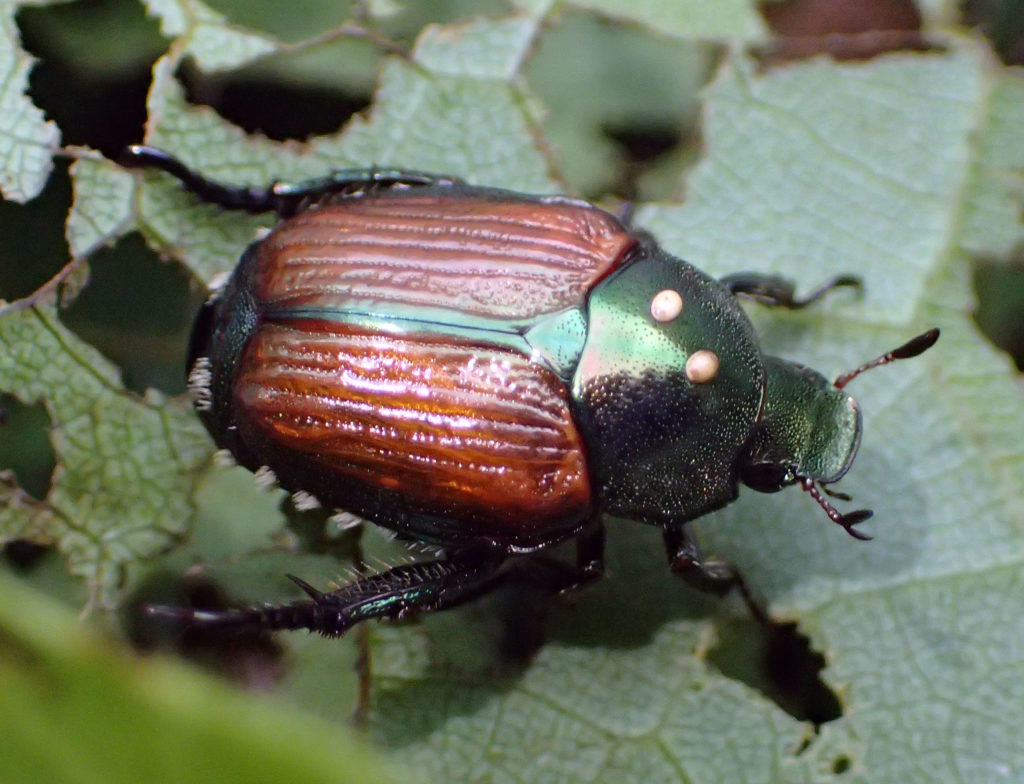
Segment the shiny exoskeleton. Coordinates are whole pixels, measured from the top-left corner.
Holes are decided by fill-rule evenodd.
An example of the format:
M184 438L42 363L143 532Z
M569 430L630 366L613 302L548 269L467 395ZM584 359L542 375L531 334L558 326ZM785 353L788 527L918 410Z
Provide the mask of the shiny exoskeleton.
M849 470L858 449L862 420L856 403L841 388L865 369L922 353L937 340L934 329L832 382L806 367L762 354L754 330L735 298L742 294L770 306L800 308L837 286L860 285L849 275L833 279L802 300L789 281L752 273L715 280L588 202L470 186L452 178L402 171L345 171L311 183L242 190L209 182L160 150L132 146L125 155L127 165L163 168L205 201L252 212L275 211L285 219L264 238L252 244L197 319L190 354L190 386L200 415L218 445L255 472L272 473L281 486L445 551L439 560L399 566L326 593L296 579L309 598L281 605L213 612L157 608L189 622L229 628L305 628L336 637L361 620L452 607L515 576L556 591L584 584L602 574L604 512L661 527L671 567L694 586L720 595L737 586L758 618L765 616L738 573L725 562L703 559L686 523L736 499L739 482L766 493L797 483L853 537L870 510L841 514L821 494ZM540 551L575 537L579 546L576 566L556 562Z

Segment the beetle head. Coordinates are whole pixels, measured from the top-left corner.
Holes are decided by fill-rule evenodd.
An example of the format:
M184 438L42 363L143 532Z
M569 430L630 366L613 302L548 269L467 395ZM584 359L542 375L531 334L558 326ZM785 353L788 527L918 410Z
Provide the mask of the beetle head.
M862 426L860 410L855 400L843 391L846 384L864 371L901 359L916 356L931 347L938 340L939 330L933 329L830 382L819 373L805 366L772 357L765 357L766 387L761 417L740 465L740 480L760 492L774 492L798 482L822 507L833 521L841 525L855 538L870 538L854 530L853 526L871 516L871 510L861 510L843 515L825 499L821 491L847 499L843 494L831 493L824 486L838 481L850 468L859 448Z

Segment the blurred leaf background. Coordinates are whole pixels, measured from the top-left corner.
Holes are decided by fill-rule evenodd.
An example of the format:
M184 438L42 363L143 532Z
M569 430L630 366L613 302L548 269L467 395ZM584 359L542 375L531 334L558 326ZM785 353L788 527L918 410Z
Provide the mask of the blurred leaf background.
M4 1L0 125L0 298L19 304L0 312L0 492L0 533L7 542L0 571L0 767L7 781L385 780L528 781L1010 781L1024 779L1021 581L1024 472L1020 376L993 344L1024 364L1024 75L1024 5L1019 0L888 2L615 2L227 2L105 0L65 3ZM861 300L839 295L802 314L751 311L769 350L835 374L937 323L945 335L931 354L856 383L867 417L864 449L846 488L878 512L869 546L844 540L795 491L766 499L752 494L700 524L709 548L739 563L787 626L764 635L733 601L705 601L666 574L656 530L612 521L608 579L566 607L514 591L423 621L361 629L338 643L298 635L225 641L149 626L136 610L141 601L221 605L292 598L287 572L324 586L356 564L394 561L403 551L370 531L361 536L289 508L282 494L256 492L249 474L216 466L209 442L182 399L188 329L212 276L229 268L259 227L270 223L204 208L161 175L130 175L112 163L124 145L143 140L176 153L209 175L237 184L304 179L336 168L374 163L441 171L486 184L636 204L638 221L674 252L716 275L749 268L786 274L809 286L840 271L862 274L868 289ZM172 650L256 693L247 697L150 653Z

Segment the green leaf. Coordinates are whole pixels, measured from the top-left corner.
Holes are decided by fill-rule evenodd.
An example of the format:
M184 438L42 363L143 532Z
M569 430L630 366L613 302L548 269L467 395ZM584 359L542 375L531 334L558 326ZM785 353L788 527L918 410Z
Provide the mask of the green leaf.
M209 176L238 184L264 184L275 179L302 181L340 168L361 166L370 163L449 173L476 181L536 192L554 191L543 155L537 148L534 136L536 118L527 98L517 86L503 83L505 79L480 80L478 72L460 76L438 75L394 58L385 64L372 113L367 118L356 117L340 135L312 139L303 151L263 139L247 139L208 108L189 106L173 75L175 60L166 57L154 67L154 83L148 103L153 130L148 141L181 157L187 164ZM138 206L140 224L157 249L182 259L198 277L208 281L230 267L268 219L224 214L214 208L196 208L194 199L163 175L144 176ZM506 40L506 50L522 42L523 30L517 25L499 24L488 39L493 44ZM76 205L71 219L94 194L76 179Z
M54 544L68 558L69 571L87 580L95 604L114 607L125 582L125 569L165 549L185 532L191 515L196 472L210 452L207 439L186 406L151 396L141 400L124 390L116 368L60 324L54 304L43 300L32 306L7 312L0 320L0 388L28 404L43 403L52 423L50 434L58 460L50 491L42 504L31 502L10 486L0 494L0 540L27 538Z
M839 68L823 62L780 71L767 79L755 78L752 64L742 60L725 68L716 81L704 124L712 147L688 180L689 199L685 206L643 212L643 220L667 246L684 258L701 259L701 266L716 275L741 269L773 270L810 283L837 269L856 272L867 280L866 297L845 311L864 323L910 324L928 278L942 265L972 158L970 132L989 90L981 60L966 49L947 56L896 55L868 65ZM886 281L885 285L869 285L874 278ZM941 92L928 89L941 83Z
M806 499L744 499L701 525L719 552L728 553L785 614L792 614L829 655L828 679L846 696L846 715L828 728L849 743L851 764L864 781L1000 781L1024 766L1024 748L1015 732L1022 697L1019 613L1007 613L993 597L1014 594L1024 551L1021 530L1024 465L1021 391L1006 360L980 339L969 319L974 297L964 268L981 235L991 239L990 252L1008 253L1019 234L1023 161L1008 121L1024 109L1021 73L992 73L984 53L962 41L947 55L895 55L862 65L809 64L758 77L743 60L726 67L707 99L709 149L690 179L690 200L685 206L647 209L639 219L671 248L720 274L745 268L768 269L811 284L839 271L855 271L864 276L866 293L858 302L833 301L799 317L757 313L768 348L829 372L841 372L926 326L941 325L944 335L932 353L857 381L855 393L865 408L865 438L858 461L843 489L877 510L867 547L842 541L806 511Z
M131 658L109 643L77 629L73 614L33 594L9 576L0 572L0 695L0 731L4 737L0 757L6 784L27 784L40 781L115 784L134 782L324 782L387 782L404 780L372 756L348 734L281 704L242 694L206 676L164 660Z
M69 248L73 257L85 257L136 226L133 199L133 179L128 172L97 156L80 158L71 167L76 207L68 216L66 234Z
M562 14L539 35L524 72L529 84L546 109L542 117L543 133L555 150L559 171L575 190L585 194L604 195L620 181L626 163L623 148L610 137L608 131L628 131L686 136L695 124L700 105L697 96L713 69L714 53L705 46L668 38L655 38L640 28L609 24L587 13Z
M979 141L977 158L970 186L969 198L965 200L960 242L962 248L973 256L1003 261L1024 244L1024 222L1021 218L1021 204L1024 199L1024 148L1017 143L1024 118L1024 81L1018 71L999 76L990 89L986 133Z
M183 54L192 55L201 69L208 71L224 70L240 66L252 60L275 51L277 44L270 37L231 26L224 17L198 0L147 0L146 4L150 12L161 21L161 33L170 38L177 38L184 46Z
M621 0L572 0L573 5L605 13L616 18L639 22L659 32L683 38L707 38L752 39L763 35L763 23L757 13L755 5L747 0L717 0L713 4L696 0L677 0L671 4L658 0L636 0L626 3Z
M60 142L60 132L55 123L44 120L43 112L33 104L26 94L29 76L34 60L20 47L20 37L15 24L16 3L4 2L0 4L0 193L6 199L23 202L35 197L41 191L52 168L52 156Z
M851 385L865 416L864 445L842 488L877 514L865 527L876 541L854 543L797 489L769 496L744 491L736 503L698 522L707 549L736 563L778 618L793 618L828 663L822 675L841 701L842 716L817 731L720 667L716 649L745 617L738 600L703 600L667 572L659 531L627 521L609 521L608 577L566 604L547 602L545 642L530 662L513 666L498 655L508 616L529 616L530 596L506 592L414 624L369 627L374 693L368 733L413 768L412 781L1013 781L1024 772L1021 594L1024 445L1019 379L973 326L969 263L975 254L998 262L1021 248L1023 76L997 66L982 43L952 37L941 52L897 53L850 65L818 60L763 71L739 50L725 58L702 98L702 145L685 149L698 162L677 184L686 202L639 206L634 219L670 250L715 275L750 269L787 275L805 292L836 273L856 273L865 279L862 298L842 290L804 311L777 313L750 305L767 352L805 362L828 375L839 374L937 324L944 332L937 346L921 357L867 374ZM4 533L55 541L104 596L188 526L196 500L201 524L188 547L157 566L192 564L238 598L254 601L294 599L281 574L295 572L323 587L347 568L324 551L298 555L275 510L279 496L259 496L244 473L207 474L193 495L210 444L177 401L141 400L121 390L114 367L61 326L55 308L43 301L0 317L0 388L47 407L59 463L49 497L34 502L4 478ZM192 41L185 30L154 70L146 137L210 176L241 185L309 178L338 167L380 164L449 172L476 182L538 192L565 190L549 176L565 163L543 125L546 104L563 103L592 139L609 116L643 111L643 89L596 76L610 97L588 103L584 81L577 104L547 92L544 75L580 65L573 51L541 53L552 15L539 3L533 13L425 29L409 58L387 57L372 108L337 134L294 146L248 137L209 109L188 104L173 74ZM86 155L73 168L76 198L67 229L76 254L138 227L152 245L206 281L229 268L265 222L202 206L161 173L127 174ZM291 701L342 726L355 705L355 634L341 641L281 636L291 667L280 688ZM747 4L599 4L602 11L678 38L758 35ZM660 77L652 95L684 115L691 88L676 96ZM397 554L367 534L362 544L367 560ZM666 74L680 50L651 43ZM626 63L639 63L646 33L635 30ZM614 181L618 163L611 157L598 182ZM756 667L756 651L730 653ZM542 70L530 66L537 57L553 58ZM601 51L613 69L616 46Z
M505 20L477 20L457 25L434 25L426 28L418 40L414 56L419 64L438 75L463 76L484 79L509 80L516 76L540 23L535 17L525 15Z

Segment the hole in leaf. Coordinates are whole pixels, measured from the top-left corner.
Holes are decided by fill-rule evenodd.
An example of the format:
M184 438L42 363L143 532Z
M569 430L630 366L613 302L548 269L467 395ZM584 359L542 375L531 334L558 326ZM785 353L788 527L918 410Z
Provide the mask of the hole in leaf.
M325 85L285 82L271 74L241 69L228 75L206 75L187 65L179 73L189 102L212 107L223 117L250 133L259 133L275 140L298 139L336 132L351 116L369 105L371 95L351 93Z
M797 37L822 37L830 35L852 35L874 31L893 30L918 30L921 26L921 16L912 0L860 0L856 2L836 3L831 0L787 0L762 4L760 11L776 34Z
M676 147L681 141L680 129L666 125L652 125L646 126L606 125L603 132L620 146L628 162L635 165L640 165L651 162Z
M831 768L832 772L836 775L842 775L850 770L852 766L852 761L847 755L840 755L833 760Z
M141 139L146 116L145 101L150 80L152 63L166 48L166 41L160 36L157 21L146 16L142 5L132 0L86 0L72 4L33 8L23 7L17 15L24 47L40 59L30 77L33 101L61 126L63 144L87 145L98 149L113 158L128 144Z
M7 562L16 569L23 571L29 571L40 562L42 558L50 552L50 548L25 540L14 540L3 545L3 554Z
M963 24L973 27L979 27L984 34L989 37L1000 56L1009 65L1024 65L1024 10L1019 0L967 0L962 5Z
M192 315L201 304L202 293L191 288L188 276L179 266L162 262L137 233L121 239L114 247L100 250L90 260L91 275L89 284L62 314L62 319L67 326L121 367L126 387L141 394L150 386L169 394L179 394L185 391L186 352Z
M1024 321L1019 317L1024 310L1024 254L1009 263L978 260L974 267L974 286L978 303L975 319L979 327L989 339L1012 356L1019 370L1024 368Z
M708 652L708 660L724 674L758 690L795 718L819 725L842 716L842 706L838 697L819 676L825 664L823 655L811 648L809 639L799 631L795 623L778 623L767 629L751 619L737 620L733 619L719 626L719 644Z
M657 168L659 164L668 159L671 153L679 149L681 142L691 129L663 123L607 125L603 127L603 134L614 143L620 152L621 162L617 181L610 190L626 199L635 199L641 196L643 180L648 173Z
M57 160L55 168L41 194L26 205L0 199L0 261L3 273L0 277L0 299L11 301L27 296L44 284L68 262L68 250L64 235L64 223L71 204L71 190L66 163Z
M346 22L362 20L361 24L388 39L410 44L425 24L447 24L474 19L507 15L512 5L508 0L444 0L425 3L368 3L363 0L297 0L287 3L266 2L248 3L235 0L211 0L207 4L231 22L247 29L263 31L280 40L293 43L323 35Z
M559 173L576 192L593 198L611 193L626 199L657 199L675 191L688 161L683 155L666 155L695 133L700 124L699 93L714 72L719 52L715 47L699 46L649 34L638 26L618 24L595 15L567 10L551 20L537 38L522 74L547 109L542 125L546 141L557 151Z
M56 462L56 455L49 437L50 419L42 405L26 405L10 395L0 393L0 471L12 471L17 485L35 499L42 500L48 495ZM28 540L16 539L3 544L2 551L5 561L14 568L24 572L31 571L52 549Z
M25 405L10 395L0 393L0 409L4 414L4 421L0 428L0 470L12 470L19 486L33 498L44 500L50 489L52 475L56 464L56 455L49 437L50 418L42 405Z
M181 656L255 690L268 691L282 678L285 669L283 648L267 633L259 632L223 633L200 628L183 628L174 622L150 616L144 610L146 605L153 604L219 610L240 606L239 602L232 602L215 582L204 579L178 579L166 575L155 578L143 586L121 613L126 635L134 646L144 652L173 650Z

